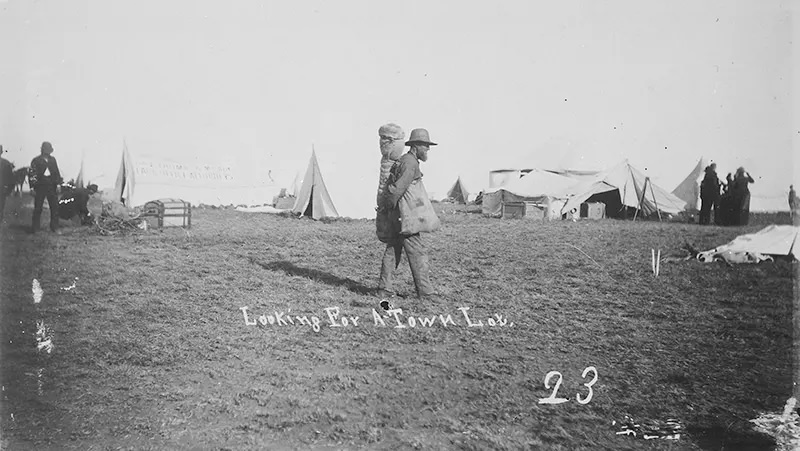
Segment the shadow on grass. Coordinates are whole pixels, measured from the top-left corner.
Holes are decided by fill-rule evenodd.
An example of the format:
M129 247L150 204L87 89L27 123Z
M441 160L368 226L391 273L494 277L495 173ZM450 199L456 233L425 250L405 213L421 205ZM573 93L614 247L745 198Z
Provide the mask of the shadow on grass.
M10 230L12 230L17 232L28 233L28 234L32 233L32 228L31 224L11 223L6 227ZM43 229L49 230L46 225Z
M730 450L751 451L774 450L776 445L775 440L768 436L751 430L732 430L717 425L703 428L699 427L688 427L687 430L699 447L704 450Z
M369 295L375 292L375 290L361 283L348 278L342 278L333 274L311 268L305 268L297 266L293 263L288 261L278 261L267 263L260 262L252 257L249 257L250 262L270 271L281 271L289 275L304 277L319 282L334 286L342 286L352 292L363 295Z

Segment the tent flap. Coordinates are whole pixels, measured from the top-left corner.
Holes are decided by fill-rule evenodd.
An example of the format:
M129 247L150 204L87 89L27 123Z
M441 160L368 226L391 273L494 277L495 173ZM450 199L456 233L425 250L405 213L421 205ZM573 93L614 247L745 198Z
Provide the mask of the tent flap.
M740 252L745 252L776 255L797 255L796 248L800 227L787 225L771 225L759 231L754 233L739 236L732 241L724 245L717 247L716 251L721 252L730 251L735 253Z

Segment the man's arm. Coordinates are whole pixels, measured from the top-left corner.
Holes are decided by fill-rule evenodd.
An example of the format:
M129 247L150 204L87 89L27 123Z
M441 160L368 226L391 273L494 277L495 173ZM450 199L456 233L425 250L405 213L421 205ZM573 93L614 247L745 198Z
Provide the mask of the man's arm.
M39 175L40 177L37 158L34 158L31 162L28 171L28 179L30 188L35 190L38 182Z
M63 179L61 176L60 171L58 167L57 160L51 156L53 165L52 163L53 180L55 180L55 184L59 186L62 182L63 184Z
M11 164L6 161L7 160L2 160L2 174L3 186L2 188L5 193L8 194L13 190L16 184Z
M387 194L386 198L388 206L391 208L395 208L397 204L413 181L416 173L415 167L412 162L405 158L404 158L399 161L399 174L395 180L387 186Z

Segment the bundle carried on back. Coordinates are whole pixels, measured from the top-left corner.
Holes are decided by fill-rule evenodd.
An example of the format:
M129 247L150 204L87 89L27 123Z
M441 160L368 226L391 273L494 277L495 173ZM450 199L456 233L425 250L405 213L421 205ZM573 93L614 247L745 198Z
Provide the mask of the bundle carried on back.
M391 122L380 127L378 131L380 138L380 148L382 156L381 161L379 181L376 200L377 205L376 226L376 232L379 240L383 242L388 242L395 238L398 232L397 228L398 224L397 210L385 207L383 199L387 190L387 186L390 182L391 170L394 165L402 155L405 147L404 143L405 133L401 127Z

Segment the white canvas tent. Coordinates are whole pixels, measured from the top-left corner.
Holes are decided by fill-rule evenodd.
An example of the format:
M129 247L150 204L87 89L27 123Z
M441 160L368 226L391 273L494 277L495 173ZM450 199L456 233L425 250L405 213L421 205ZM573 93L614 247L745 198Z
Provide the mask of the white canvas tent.
M489 172L489 188L495 188L503 186L522 177L533 170L531 169L499 169L497 170L493 170Z
M573 187L577 194L569 198L562 211L567 212L579 208L581 203L586 201L596 194L611 192L618 190L620 205L641 210L644 215L649 215L658 211L676 214L684 209L685 201L672 194L655 184L640 171L631 165L627 159L611 169L598 174L593 180L582 182L577 186Z
M300 172L297 172L295 177L287 193L290 196L296 197L299 194L302 187L302 183L303 179Z
M449 199L451 199L458 203L467 203L469 200L469 193L461 180L460 176L459 176L453 186L448 190L447 197Z
M268 170L252 164L242 164L221 160L209 160L201 161L195 158L178 161L129 151L127 143L123 143L122 159L114 188L111 194L114 200L123 201L128 208L140 206L151 200L166 198L182 199L195 206L200 204L213 205L262 205L270 202L279 189L270 179Z
M681 183L671 193L686 202L685 210L695 212L700 210L700 184L705 175L705 169L707 165L705 159L701 157L697 164Z
M717 172L720 182L724 183L727 173L734 173L740 163L736 161L712 160L701 158L695 167L686 177L671 193L685 201L687 211L698 211L700 207L700 184L705 175L705 167L712 163L717 163ZM747 162L748 173L751 166L755 168L755 177L756 182L749 186L751 197L749 211L754 212L780 212L789 210L787 199L788 186L793 181L785 180L785 189L777 189L764 183L770 178L762 178L761 165L751 159Z
M739 236L732 241L715 249L716 253L729 251L733 253L740 253L745 252L769 255L792 255L798 260L800 243L797 238L800 233L800 226L782 225L770 225L759 231L754 233Z
M532 169L523 178L510 179L504 186L489 188L484 191L482 203L482 213L491 216L500 216L503 203L527 201L546 203L552 203L554 199L566 199L571 193L570 188L578 183L575 179L539 169Z
M595 170L585 170L563 169L548 169L545 171L549 172L573 179L577 181L584 181L593 180L603 171Z
M325 217L339 217L339 216L323 179L315 151L312 150L312 154L296 200L292 211L296 214L312 217L314 219L319 219Z

